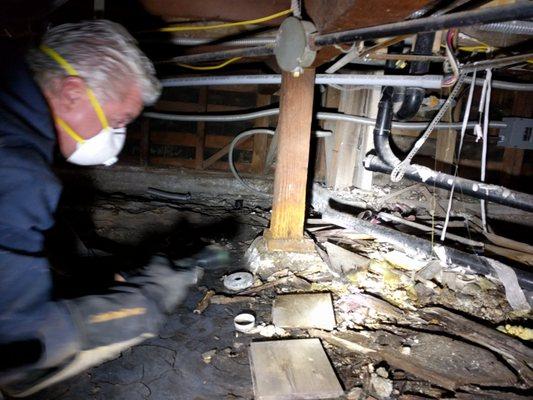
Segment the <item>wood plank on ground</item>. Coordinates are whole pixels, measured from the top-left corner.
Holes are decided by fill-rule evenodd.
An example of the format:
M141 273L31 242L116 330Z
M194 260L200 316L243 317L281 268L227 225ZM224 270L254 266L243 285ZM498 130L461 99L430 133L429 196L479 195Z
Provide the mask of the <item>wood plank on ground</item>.
M252 377L255 400L283 400L336 398L344 394L344 393L322 346L318 339L294 339L290 340L259 342L253 342L250 347L250 364L252 371Z

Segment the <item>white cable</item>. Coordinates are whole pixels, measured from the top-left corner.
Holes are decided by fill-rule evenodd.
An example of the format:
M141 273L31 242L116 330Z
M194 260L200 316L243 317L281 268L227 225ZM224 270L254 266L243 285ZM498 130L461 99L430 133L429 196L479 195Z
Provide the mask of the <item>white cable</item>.
M483 126L483 135L482 152L480 181L485 183L486 168L486 164L488 144L489 115L490 107L491 89L491 85L492 73L491 69L486 69L486 79L487 85L485 99L484 115ZM482 225L484 232L487 232L486 213L486 207L485 200L481 200L480 204L481 208L481 213Z
M236 179L245 187L249 190L259 195L266 197L270 197L271 195L267 193L261 191L253 187L247 183L241 178L236 169L234 164L233 155L234 149L237 143L244 138L250 136L257 134L267 134L273 136L275 135L275 131L269 129L261 128L256 129L252 129L241 133L234 138L230 144L228 154L228 162L230 170Z
M464 82L466 74L460 75L452 91L445 102L441 107L437 114L433 119L423 134L415 143L415 144L403 161L402 161L396 165L391 173L391 177L390 178L392 182L398 182L403 178L405 171L410 164L411 161L418 151L422 146L440 121L456 96L459 92Z
M454 177L450 192L450 195L447 208L445 220L442 230L440 238L441 242L445 240L447 228L448 227L452 204L457 174L458 174L459 162L461 155L464 139L470 113L474 90L475 86L475 81L477 72L478 71L474 70L471 82L467 101L465 109L465 113L463 118L460 136L460 140L457 157L457 163L455 164L455 168Z

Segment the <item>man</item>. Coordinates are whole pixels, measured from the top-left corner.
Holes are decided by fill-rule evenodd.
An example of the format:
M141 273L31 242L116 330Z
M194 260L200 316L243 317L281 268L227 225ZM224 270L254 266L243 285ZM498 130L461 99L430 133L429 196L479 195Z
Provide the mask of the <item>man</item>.
M161 90L151 63L136 46L133 38L119 25L109 21L100 20L57 26L46 33L40 46L27 53L27 64L16 47L3 45L3 58L0 62L0 388L12 396L23 397L119 354L122 350L154 335L165 314L184 298L188 286L196 281L196 272L192 270L178 271L165 259L156 259L142 273L115 287L108 294L65 300L52 300L52 285L48 261L44 255L44 236L54 223L53 216L62 187L50 168L57 143L60 153L70 162L81 165L111 165L122 148L125 138L125 126L139 115L144 105L155 103Z

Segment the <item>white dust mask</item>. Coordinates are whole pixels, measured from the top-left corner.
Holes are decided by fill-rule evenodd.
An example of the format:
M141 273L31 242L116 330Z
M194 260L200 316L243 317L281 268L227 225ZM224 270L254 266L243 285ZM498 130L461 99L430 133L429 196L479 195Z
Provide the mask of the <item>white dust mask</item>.
M66 160L71 163L84 166L97 165L102 165L109 166L118 161L117 157L124 145L126 136L126 128L120 128L116 129L110 128L106 128L93 137L82 142L77 142L77 147L73 154Z

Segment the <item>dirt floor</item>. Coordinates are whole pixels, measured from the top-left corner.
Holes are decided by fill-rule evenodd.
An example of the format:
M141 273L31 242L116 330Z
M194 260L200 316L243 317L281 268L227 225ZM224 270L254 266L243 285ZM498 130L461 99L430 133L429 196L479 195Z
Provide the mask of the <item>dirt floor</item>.
M313 229L316 242L324 244L325 262L318 256L297 273L301 258L288 259L285 268L267 271L263 267L270 264L255 253L256 282L252 292L235 296L223 288L222 279L226 274L245 269L244 253L268 223L269 213L242 200L197 199L184 203L105 195L90 199L90 204L77 199L64 206L60 220L68 222L54 240L61 243L69 231L75 231L81 240L74 243L77 254L83 253L86 260L101 259L99 268L84 267L75 272L62 268L74 255L58 257L54 263L59 284L83 282L78 291L89 292L108 278L111 283L114 272L138 267L149 254L162 251L176 259L189 255L205 245L216 244L232 253L230 266L208 270L199 287L192 290L185 303L171 315L158 336L123 353L120 357L35 395L29 399L142 399L161 400L254 399L248 354L249 344L254 340L319 337L346 394L341 399L393 399L412 400L446 398L455 399L527 399L533 377L526 361L532 350L518 341L493 329L508 322L509 308L496 284L457 272L441 271L439 278L415 277L414 261L394 258L388 245L326 227ZM272 325L271 304L278 294L290 292L331 292L337 320L337 331L331 332L304 329L276 330ZM351 263L359 265L341 279L330 272L337 253L345 249L360 257ZM261 330L253 334L235 333L233 318L244 310L253 310ZM210 289L217 293L203 313L193 312ZM76 295L75 290L65 290L62 295ZM450 308L459 310L457 314L447 312ZM521 321L527 321L523 316L515 316ZM469 314L477 317L465 319Z

